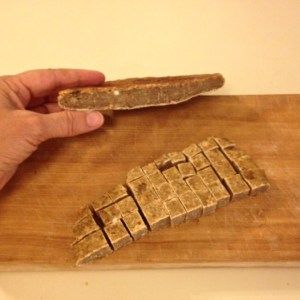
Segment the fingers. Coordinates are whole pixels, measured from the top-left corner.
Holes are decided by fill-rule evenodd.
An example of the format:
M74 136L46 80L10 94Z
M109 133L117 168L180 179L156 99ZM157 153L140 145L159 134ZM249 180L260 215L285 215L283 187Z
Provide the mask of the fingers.
M24 72L14 76L10 76L5 79L11 88L15 89L15 93L20 97L25 107L28 105L31 99L39 98L47 96L58 90L67 88L85 86L90 86L99 85L104 82L105 78L103 74L97 71L70 69L45 69L43 70L37 70Z
M40 105L31 109L30 110L35 112L44 114L53 113L61 111L63 111L64 110L60 108L57 103L46 103L42 105Z
M41 122L43 129L43 140L60 137L68 137L77 135L89 132L94 130L102 126L104 122L104 119L102 114L98 112L93 112L85 113L87 112L69 111L63 111L45 115L41 115Z

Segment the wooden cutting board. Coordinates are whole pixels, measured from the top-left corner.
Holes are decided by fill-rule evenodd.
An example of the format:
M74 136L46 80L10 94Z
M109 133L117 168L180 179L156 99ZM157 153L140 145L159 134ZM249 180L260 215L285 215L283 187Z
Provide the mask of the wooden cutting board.
M213 135L226 137L235 141L239 146L253 157L261 167L265 169L271 184L270 191L259 196L231 203L214 214L180 226L155 232L103 259L84 267L84 269L122 268L222 266L299 265L300 253L300 95L275 95L271 96L205 96L177 106L146 109L135 111L116 112L112 121L99 131L75 138L51 140L43 144L37 152L21 165L17 173L0 195L0 270L73 269L72 251L69 246L72 240L71 228L78 208L100 194L108 190L118 183L124 182L126 173L130 168L149 162L163 153L182 149L189 144Z

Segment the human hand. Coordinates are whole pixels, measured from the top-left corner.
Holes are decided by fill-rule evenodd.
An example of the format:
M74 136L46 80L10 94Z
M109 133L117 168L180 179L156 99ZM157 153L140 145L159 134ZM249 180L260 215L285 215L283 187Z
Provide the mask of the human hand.
M73 87L98 85L104 82L104 75L99 72L93 71L65 69L54 69L52 70L39 70L26 72L13 76L4 76L0 77L0 191L13 175L17 169L18 165L31 155L37 149L39 144L48 139L60 137L68 137L82 134L97 129L103 124L104 120L103 116L98 112L61 111L56 102L57 94L59 90Z

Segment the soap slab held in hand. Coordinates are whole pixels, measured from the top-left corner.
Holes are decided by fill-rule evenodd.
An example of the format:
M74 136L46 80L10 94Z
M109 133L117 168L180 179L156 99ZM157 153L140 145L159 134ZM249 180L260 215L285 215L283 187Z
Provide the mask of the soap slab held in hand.
M181 103L201 94L201 93L222 87L224 83L224 79L221 74L217 74L190 75L182 76L134 78L113 81L109 81L98 87L75 88L64 90L59 93L58 102L59 106L64 109L81 110L124 110L141 108L153 106L161 106Z

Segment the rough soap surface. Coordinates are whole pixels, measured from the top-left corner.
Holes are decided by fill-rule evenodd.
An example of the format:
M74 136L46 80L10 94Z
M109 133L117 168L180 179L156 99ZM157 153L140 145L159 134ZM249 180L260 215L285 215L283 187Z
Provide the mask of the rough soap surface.
M192 75L185 76L159 77L133 78L113 81L109 81L98 87L94 87L76 88L64 90L59 93L58 103L63 109L80 110L124 110L148 107L153 106L158 106L175 104L186 101L204 92L222 87L224 83L224 77L220 74L214 74Z

